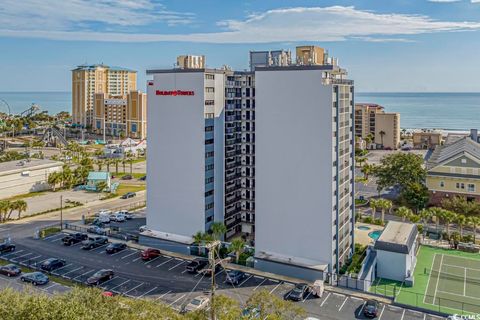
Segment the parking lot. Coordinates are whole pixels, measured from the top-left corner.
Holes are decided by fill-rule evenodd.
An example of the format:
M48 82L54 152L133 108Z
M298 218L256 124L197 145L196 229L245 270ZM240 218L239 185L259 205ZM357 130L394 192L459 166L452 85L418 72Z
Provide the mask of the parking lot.
M23 239L21 244L17 243L17 251L5 254L0 257L13 263L36 267L44 260L51 257L66 259L66 265L62 268L53 271L54 274L79 283L83 283L98 270L106 268L114 270L115 274L112 279L98 286L104 290L134 298L144 298L159 301L179 310L193 298L210 290L211 279L198 274L189 274L185 268L189 261L166 255L161 256L146 262L141 259L139 251L131 248L112 254L107 254L105 250L106 245L87 251L81 249L80 242L69 247L63 245L61 240L64 235L60 233L41 240ZM314 316L324 319L363 319L362 310L365 300L337 293L326 291L321 299L309 295L303 300L297 303L304 307L310 316ZM244 304L252 293L258 290L264 289L282 298L294 287L293 283L286 282L250 274L234 287L225 283L225 270L216 274L217 293L229 296ZM399 319L403 320L424 319L441 319L433 316L388 305L381 305L380 319Z

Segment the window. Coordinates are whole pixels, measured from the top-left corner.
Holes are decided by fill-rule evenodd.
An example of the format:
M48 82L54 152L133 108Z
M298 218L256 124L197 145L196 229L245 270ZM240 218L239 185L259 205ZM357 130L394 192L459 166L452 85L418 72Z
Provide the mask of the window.
M214 191L212 190L205 192L205 197L212 196L214 193Z
M209 171L214 169L214 164L210 164L205 166L205 171Z
M441 188L445 187L444 181L440 181L440 187L443 187Z
M96 121L96 125L97 129L100 129L101 127L101 122L100 121Z
M456 188L459 189L465 189L465 184L463 183L456 183Z
M214 178L212 177L207 178L205 180L205 184L208 184L213 182L214 180Z
M206 126L205 128L205 132L210 132L214 130L214 126Z
M205 79L209 80L213 80L215 79L215 75L213 74L205 74Z
M214 93L215 91L214 92L214 87L206 87L205 90L205 92L210 93Z
M205 140L205 145L213 144L214 143L214 139L209 139Z
M214 203L209 203L205 205L205 210L208 210L214 208Z
M205 100L205 105L214 105L214 100Z
M206 152L205 155L206 158L209 158L214 156L214 152L212 151L208 152Z
M205 118L208 119L213 119L214 117L214 113L205 113Z
M131 131L133 132L137 132L137 124L136 123L132 123L131 126Z
M468 184L468 189L466 189L470 192L475 192L475 184Z

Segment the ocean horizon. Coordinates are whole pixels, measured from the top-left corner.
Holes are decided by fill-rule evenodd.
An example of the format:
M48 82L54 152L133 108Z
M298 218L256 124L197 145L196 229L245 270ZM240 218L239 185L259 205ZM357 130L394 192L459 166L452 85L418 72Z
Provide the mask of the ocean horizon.
M355 103L374 103L384 106L386 112L400 112L401 128L410 129L439 129L457 131L467 131L472 128L480 128L480 92L355 92ZM40 106L41 110L47 111L51 114L55 114L61 111L71 112L71 92L65 91L53 91L51 92L0 92L0 112L8 112L7 103L10 107L12 113L18 114L27 109L34 103Z

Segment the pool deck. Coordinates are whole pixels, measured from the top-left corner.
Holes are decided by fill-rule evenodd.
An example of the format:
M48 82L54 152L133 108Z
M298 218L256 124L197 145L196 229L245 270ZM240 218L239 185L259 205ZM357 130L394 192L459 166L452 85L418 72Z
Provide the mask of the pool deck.
M375 231L382 231L385 227L381 226L369 224L358 222L355 227L355 243L358 243L364 245L369 245L374 243L374 240L368 236L369 233ZM365 226L371 228L368 230L361 230L357 228L362 226Z

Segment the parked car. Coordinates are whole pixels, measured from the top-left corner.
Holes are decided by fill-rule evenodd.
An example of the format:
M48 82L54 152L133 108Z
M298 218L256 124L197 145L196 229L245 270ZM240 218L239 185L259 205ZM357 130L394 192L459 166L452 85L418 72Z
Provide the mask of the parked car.
M15 251L15 245L11 243L5 243L7 242L0 244L0 253L11 252Z
M225 282L234 285L238 285L246 276L247 275L243 272L238 270L231 270L226 273L226 278Z
M144 232L150 229L145 225L139 227L139 232Z
M198 272L204 268L208 265L208 261L205 259L196 259L187 264L186 269L189 273L194 273Z
M47 276L41 272L30 272L32 273L27 273L22 275L19 279L23 282L32 283L34 286L39 285L43 285L49 282L49 280L48 276Z
M132 180L133 179L132 175L125 175L120 179L123 180Z
M146 175L141 177L140 176L139 180L144 181L146 181L147 176Z
M146 248L141 254L142 260L146 261L154 259L160 256L161 254L160 250L152 248Z
M111 221L120 222L124 222L126 221L126 217L123 214L119 213L115 213L111 215L110 218Z
M99 216L103 214L105 215L109 215L113 212L110 210L106 209L102 209L100 210L94 215L98 217Z
M119 210L121 211L117 211L122 214L123 214L126 219L129 220L133 219L134 215L130 213L126 210Z
M286 298L287 300L296 301L300 301L304 299L308 294L309 290L309 288L308 284L304 283L299 283L289 292L287 294Z
M136 193L134 192L128 192L124 194L121 197L121 199L128 199L136 196Z
M101 235L106 235L107 233L106 229L99 227L95 225L87 228L87 232L96 234Z
M118 252L123 250L127 248L127 245L124 243L110 243L106 248L106 252L110 254Z
M400 149L403 151L410 151L413 149L409 146L405 146Z
M210 277L212 276L212 268L208 267L205 267L197 272L205 276ZM215 265L215 273L217 273L221 271L222 269L222 267L219 263Z
M17 276L20 274L21 274L21 269L17 266L13 264L6 264L8 265L0 266L0 274L2 274L8 276L8 277Z
M78 243L87 239L88 239L88 235L84 233L76 233L67 235L64 237L62 239L64 245L69 246Z
M95 237L90 237L86 240L82 242L82 249L87 250L89 250L103 245L107 243L108 243L108 238L104 236L99 236Z
M114 273L113 270L107 269L101 269L86 280L86 284L89 285L98 285L102 283L103 282L110 280L114 277Z
M373 318L377 317L378 313L379 305L378 307L378 302L374 300L368 300L365 304L363 311L364 316L371 318Z
M191 312L204 309L208 306L209 302L209 297L202 295L203 296L198 296L194 298L183 308L182 312L184 313Z
M40 264L40 268L45 271L50 272L56 269L58 269L63 267L66 265L66 261L62 259L54 258L50 258L45 260Z
M107 214L108 213L103 213L99 215L96 219L100 222L106 224L110 223L111 219L111 213Z

